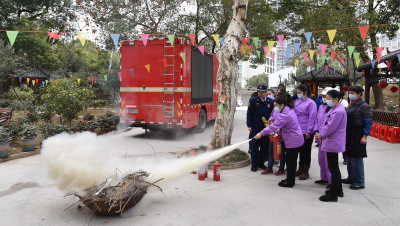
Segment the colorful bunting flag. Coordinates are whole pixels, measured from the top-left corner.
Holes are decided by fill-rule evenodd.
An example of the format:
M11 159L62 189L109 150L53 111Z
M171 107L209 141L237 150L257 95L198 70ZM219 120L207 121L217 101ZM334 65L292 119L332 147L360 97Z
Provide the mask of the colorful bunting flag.
M273 62L275 58L275 54L273 53L271 53L271 58Z
M398 23L398 26L400 30L400 23Z
M35 86L36 81L34 80L32 80L33 87L34 86Z
M322 55L325 55L326 50L328 46L327 44L320 44L320 47Z
M269 47L267 56L269 56L269 55L273 48L275 44L275 41L268 41L268 47Z
M171 45L172 46L174 46L175 39L175 35L167 35L167 39L168 38Z
M185 53L181 52L183 53L180 53L181 59L182 57L183 62L187 62L186 61Z
M240 54L242 57L243 55L243 50L242 46L239 46Z
M305 35L305 36L308 44L311 45L311 42L312 32L307 32L303 34Z
M253 37L252 39L255 46L257 49L259 42L259 37Z
M305 62L307 62L308 57L308 53L303 53L303 57Z
M313 60L313 57L315 53L315 50L311 50L310 48L309 52L311 60Z
M78 81L78 85L80 85L80 83L81 79L79 78L76 80Z
M297 68L299 65L299 59L296 59L295 61L296 63Z
M212 36L218 47L219 43L219 34L216 34L212 35Z
M241 41L242 39L243 46L245 46L246 47L249 40L248 38L242 38Z
M277 35L277 37L281 47L283 46L284 40L284 35Z
M362 75L365 75L365 70L362 70Z
M366 26L362 27L358 27L359 31L363 41L365 41L367 35L369 30L369 26Z
M222 103L221 102L219 106L219 110L223 115L224 113L224 104Z
M343 65L343 62L344 58L343 57L339 57L339 64L342 65Z
M359 57L356 62L357 68L358 68L361 60Z
M22 77L19 77L19 82L21 85L22 79Z
M6 31L7 37L8 37L11 44L12 47L14 43L18 34L18 31Z
M199 50L202 54L204 57L204 45L198 47Z
M379 74L382 74L382 68L379 68Z
M355 46L349 46L347 47L349 52L349 57L351 57L353 53L354 49L355 51Z
M120 34L110 34L111 37L116 47L118 47ZM146 43L145 46L147 44L147 40L146 39Z
M357 62L360 56L360 53L357 52L353 54L354 57Z
M122 71L118 72L118 76L121 83L122 81L122 72L120 72Z
M107 82L107 80L108 76L106 75L104 75L104 81Z
M256 51L257 53L258 58L260 58L260 53L262 52L258 50Z
M391 71L391 67L392 61L391 63L390 61L386 63L387 65L388 70Z
M326 56L322 56L321 60L322 58L321 62L322 60L322 64L325 64L326 58Z
M146 64L148 65L145 65L146 70L147 68L148 73L150 73L150 64ZM181 57L182 57L182 56L181 55Z
M336 60L337 52L335 51L331 51L332 60L335 61Z
M337 68L335 66L334 70L334 74L336 74Z
M27 78L27 83L29 86L30 79L31 78Z
M39 79L36 79L36 84L40 85L39 84Z
M400 54L398 54L397 56L398 58L399 63L400 61Z
M48 80L44 81L46 82L46 86L47 86L49 81Z
M325 65L325 72L328 72L328 65Z
M141 36L144 46L146 46L148 42L149 36L149 34L142 34L139 36Z
M301 43L296 43L292 44L294 45L295 54L298 52L300 47Z
M376 61L371 61L372 68L374 69L375 67Z
M44 82L46 81L42 81L42 86L44 87L46 83Z
M92 85L94 85L95 76L94 78L93 76L91 77Z
M129 69L129 70L131 74L132 79L134 76L134 69Z
M370 69L370 74L372 77L373 73L373 69Z
M285 64L287 62L290 57L292 53L292 49L290 48L289 47L286 51Z
M48 36L56 40L58 40L60 36L59 33L60 32L48 32Z
M332 45L335 36L336 34L336 30L327 30L328 35L331 43Z
M268 55L269 53L269 47L263 47L264 51L264 54L266 57L270 55ZM399 55L399 60L400 58L400 53Z
M192 34L189 35L189 36L191 40L192 45L195 45L196 37L196 35Z
M382 47L376 47L377 56L378 64L380 61L382 56L382 52L384 48Z
M223 46L225 37L221 37L217 40L219 40L220 46Z
M79 38L82 45L83 46L84 46L87 39L87 33L83 32L79 32L78 34L78 38Z
M348 73L351 74L352 70L350 69L349 68Z
M311 62L308 62L307 60L307 68L310 67Z
M341 70L343 75L345 69L342 67Z

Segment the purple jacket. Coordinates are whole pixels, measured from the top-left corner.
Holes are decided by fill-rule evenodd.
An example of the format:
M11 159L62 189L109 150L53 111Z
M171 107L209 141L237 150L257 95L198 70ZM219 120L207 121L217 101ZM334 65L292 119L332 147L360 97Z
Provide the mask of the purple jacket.
M321 150L327 152L340 153L345 151L346 138L347 115L346 111L342 105L338 104L339 105L335 106L330 110L325 118L322 128L319 130L319 134L322 139L322 143Z
M262 135L265 136L280 129L282 130L282 138L285 142L286 148L296 148L302 146L304 142L303 134L299 125L296 114L295 115L294 110L289 108L290 107L285 107L281 113L275 113L275 120L273 124L267 127L261 131Z
M297 99L294 103L294 110L297 116L303 134L313 134L314 130L317 112L317 108L316 103L312 100L313 99L307 98L304 100Z
M321 130L325 119L327 114L326 111L326 109L329 107L325 104L323 104L319 107L318 111L315 125L314 130L315 131L319 131ZM316 143L320 144L319 143L319 142L316 138Z

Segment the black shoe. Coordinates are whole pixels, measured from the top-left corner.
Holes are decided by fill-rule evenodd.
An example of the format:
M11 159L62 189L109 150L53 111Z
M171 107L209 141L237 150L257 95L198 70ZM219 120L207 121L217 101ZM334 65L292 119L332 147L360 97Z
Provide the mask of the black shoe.
M275 161L274 164L278 164L278 161Z
M318 199L321 201L326 202L337 202L338 198L333 196L329 194L326 194L322 196Z
M285 180L283 180L277 184L281 187L285 187L294 188L292 187L296 184L292 183L294 184L289 183Z
M266 170L267 168L264 164L260 164L259 166L258 164L258 168L263 169L261 170Z
M256 166L252 166L251 169L252 172L257 172L257 167Z
M348 165L348 159L344 159L343 163L344 165Z
M317 184L325 184L329 182L325 180L324 180L318 180L314 182Z
M352 184L350 187L350 189L354 190L365 189L365 186L359 186Z
M342 192L339 192L337 196L343 198L344 196L343 190ZM328 190L324 192L326 193L325 194L329 195L332 193L330 192L332 191Z
M326 187L327 191L328 190L331 188L331 184L328 184Z
M315 147L319 147L319 144L316 144Z
M353 182L347 179L343 179L340 181L344 184L353 184Z

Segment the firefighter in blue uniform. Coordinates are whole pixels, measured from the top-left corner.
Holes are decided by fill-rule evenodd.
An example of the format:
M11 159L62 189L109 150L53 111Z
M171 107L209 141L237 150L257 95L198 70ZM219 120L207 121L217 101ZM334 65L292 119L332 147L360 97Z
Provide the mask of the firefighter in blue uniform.
M266 127L261 117L264 117L268 121L271 113L274 107L274 103L273 100L266 96L267 88L265 85L259 85L257 88L258 96L250 99L247 114L247 127L251 133L251 137L253 137L263 130ZM260 139L251 141L251 156L252 162L251 171L256 172L259 167L264 170L267 168L264 163L267 161L268 155L269 140L268 136L265 136Z

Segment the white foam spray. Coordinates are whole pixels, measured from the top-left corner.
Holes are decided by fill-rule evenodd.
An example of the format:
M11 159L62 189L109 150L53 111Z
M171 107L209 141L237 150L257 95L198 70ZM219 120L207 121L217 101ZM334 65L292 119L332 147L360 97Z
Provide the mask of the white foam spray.
M98 136L93 133L85 132L72 135L68 134L60 134L45 140L43 144L42 152L48 167L48 177L57 182L57 187L64 192L75 192L98 185L107 179L114 176L117 168L124 174L140 170L144 170L151 173L150 181L155 181L163 178L162 183L170 182L188 173L222 157L251 140L248 140L216 150L197 155L196 157L185 157L177 159L166 159L157 157L157 159L140 157L132 159L126 159L113 157L111 153L116 153L118 146L114 145L118 142L118 138L127 138L127 135Z

